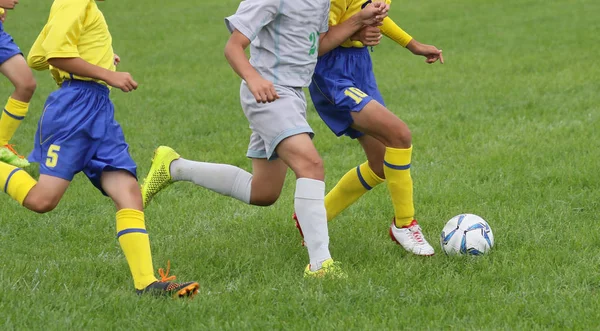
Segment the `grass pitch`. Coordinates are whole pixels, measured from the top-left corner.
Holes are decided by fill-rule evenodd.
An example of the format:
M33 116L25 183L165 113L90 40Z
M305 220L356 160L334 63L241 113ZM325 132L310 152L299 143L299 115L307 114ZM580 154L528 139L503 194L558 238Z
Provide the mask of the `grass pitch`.
M182 280L198 280L203 287L192 302L139 297L134 293L128 267L115 238L114 207L80 175L75 180L57 210L44 216L25 211L3 194L0 199L0 323L3 329L444 329L594 329L600 327L599 291L600 236L598 221L600 194L600 110L598 44L600 5L599 1L477 0L442 1L394 1L390 15L419 41L443 48L447 64L429 66L387 39L372 54L379 83L388 107L408 123L414 135L413 175L417 216L438 254L430 259L411 256L390 241L386 233L393 213L385 185L376 188L330 224L331 250L350 276L346 281L305 281L301 273L308 259L292 221L294 180L291 173L280 200L271 208L250 207L189 184L176 184L158 196L146 212L156 268L171 260L172 272ZM131 72L141 87L131 95L115 91L111 94L142 178L147 173L153 149L160 144L171 145L186 158L234 164L249 169L245 153L250 129L238 103L239 80L228 66L222 54L228 34L222 19L236 10L238 1L169 1L167 6L157 0L100 3L113 35L115 51L122 57L121 70ZM463 211L478 214L490 222L497 242L491 255L479 258L448 258L442 254L437 237L446 221ZM334 138L311 107L309 119L317 134L315 142L324 159L329 189L348 170L365 160L360 148L353 140ZM26 54L46 20L51 2L22 1L17 11L10 12L5 26ZM24 154L32 149L34 131L46 97L56 87L47 73L36 74L39 86L27 118L13 141ZM7 98L11 90L7 79L0 79L1 91Z

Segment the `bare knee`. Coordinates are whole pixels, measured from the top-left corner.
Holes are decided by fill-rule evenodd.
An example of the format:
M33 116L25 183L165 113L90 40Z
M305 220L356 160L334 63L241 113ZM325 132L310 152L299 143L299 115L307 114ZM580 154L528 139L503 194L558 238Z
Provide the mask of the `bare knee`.
M256 196L252 195L250 203L253 205L257 206L261 206L265 207L273 205L278 199L280 194L276 194L272 193L271 194L267 194L259 195Z
M383 138L385 139L384 143L386 147L397 148L410 148L412 144L412 136L410 131L408 127L405 123L401 122L401 124L393 125L389 126L385 133Z
M136 180L132 180L122 185L120 193L116 194L111 194L111 197L113 200L117 209L117 210L126 209L131 209L142 210L143 206L141 192Z
M308 156L299 162L292 168L295 173L297 178L307 178L319 180L324 180L324 165L323 161L321 157L317 155L313 156Z
M24 206L32 211L42 214L49 212L55 209L61 199L49 196L32 195L30 196L28 195L24 202Z
M23 80L15 85L15 94L22 99L29 100L31 99L36 89L37 85L35 80L32 76L31 78Z

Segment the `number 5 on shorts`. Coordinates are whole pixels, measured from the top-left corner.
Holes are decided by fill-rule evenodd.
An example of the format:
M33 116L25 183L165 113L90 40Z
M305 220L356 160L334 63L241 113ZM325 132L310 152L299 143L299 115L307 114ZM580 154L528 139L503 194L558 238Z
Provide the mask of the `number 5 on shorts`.
M356 103L357 104L361 103L364 98L368 96L368 95L359 89L355 87L350 87L344 91L344 94L349 97L353 99Z
M60 150L60 146L55 145L51 145L49 148L47 153L46 166L50 168L54 168L57 164L58 160L58 156L57 152L61 151Z

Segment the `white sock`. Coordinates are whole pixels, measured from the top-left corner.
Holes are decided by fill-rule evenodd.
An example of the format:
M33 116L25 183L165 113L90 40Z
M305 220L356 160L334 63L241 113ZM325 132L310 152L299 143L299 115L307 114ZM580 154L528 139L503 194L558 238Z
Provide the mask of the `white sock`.
M326 211L324 203L325 189L325 182L306 178L299 178L296 183L295 200L295 211L303 233L310 260L311 272L321 268L323 262L331 257L328 246L329 242Z
M170 170L173 181L188 181L221 194L232 197L249 204L251 195L251 189L252 175L246 171L237 167L231 165L191 161L181 158L172 162L170 166Z

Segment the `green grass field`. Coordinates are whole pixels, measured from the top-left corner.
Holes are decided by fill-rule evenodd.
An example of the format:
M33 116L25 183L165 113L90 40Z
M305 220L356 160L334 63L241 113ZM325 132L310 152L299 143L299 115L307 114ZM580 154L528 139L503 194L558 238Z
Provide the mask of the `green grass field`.
M21 208L4 194L0 198L0 327L10 330L175 329L600 329L600 233L598 224L600 208L600 70L598 38L600 31L600 2L593 0L513 0L395 1L390 15L417 40L443 48L446 64L429 66L387 39L372 54L380 87L389 107L410 125L414 139L413 173L417 217L437 253L432 259L412 256L390 241L387 233L393 212L385 185L373 190L330 224L331 252L349 274L348 280L305 281L301 276L308 257L292 221L294 181L291 172L280 200L270 208L251 207L188 184L177 184L160 194L145 213L156 267L165 267L168 259L179 280L199 280L202 290L193 301L180 301L136 296L124 257L115 238L114 206L78 174L57 210L41 216ZM249 169L245 153L250 130L238 102L239 80L224 60L223 50L228 34L222 19L236 10L239 1L110 1L100 4L111 28L115 51L122 57L121 71L130 71L141 87L130 95L113 90L112 97L142 178L147 174L153 149L160 144L172 145L186 158L234 164ZM448 258L440 250L438 236L447 219L465 211L487 218L497 239L491 255L478 258ZM309 120L317 134L315 142L325 161L327 186L331 189L345 172L365 160L358 143L332 135L310 105ZM23 1L4 24L26 54L44 24L52 1ZM38 88L28 117L13 141L21 153L29 153L45 97L56 88L48 73L36 73ZM2 99L12 92L8 80L0 79Z

